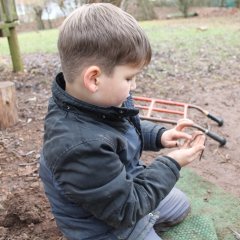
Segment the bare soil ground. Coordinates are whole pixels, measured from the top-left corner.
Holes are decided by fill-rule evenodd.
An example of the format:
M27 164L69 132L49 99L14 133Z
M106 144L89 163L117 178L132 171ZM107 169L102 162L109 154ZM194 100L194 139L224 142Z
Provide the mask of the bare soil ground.
M18 124L8 129L0 131L0 240L26 240L30 239L39 240L58 240L62 239L53 219L38 176L38 165L39 153L42 142L44 117L47 110L47 103L51 93L51 81L60 68L58 56L54 54L32 54L23 56L26 70L24 73L13 74L9 68L1 68L0 81L10 80L16 84L18 99L19 120ZM228 58L223 61L216 60L213 56L209 56L205 50L199 51L199 61L190 65L185 54L176 55L177 49L170 50L162 49L154 52L152 63L138 78L138 89L134 95L139 95L192 103L198 105L223 118L225 122L221 128L204 117L195 113L191 116L194 120L216 132L227 139L227 145L220 148L216 142L208 138L205 151L201 161L195 161L190 167L200 175L209 181L221 187L228 192L240 198L240 180L239 176L240 166L240 152L239 148L240 142L240 103L239 99L240 93L240 49L228 49ZM174 71L163 67L161 69L157 63L160 60L175 66ZM158 153L144 153L143 158L146 162L150 162ZM7 57L6 64L10 61Z

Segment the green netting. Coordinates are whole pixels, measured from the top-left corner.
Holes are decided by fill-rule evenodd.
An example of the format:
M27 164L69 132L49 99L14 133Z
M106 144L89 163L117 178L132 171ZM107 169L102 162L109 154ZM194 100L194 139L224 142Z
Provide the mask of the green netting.
M161 235L161 237L165 240L214 240L218 240L212 220L210 218L203 216L192 216L187 218L184 222L175 227L169 231Z
M185 192L191 201L192 211L188 218L181 224L173 228L163 235L162 234L164 240L174 239L175 240L181 239L188 240L203 240L201 239L209 240L213 239L224 240L236 240L236 239L233 233L230 229L240 232L240 199L231 195L215 185L208 182L189 169L186 168L181 171L181 177L177 185L182 190ZM191 234L195 233L195 235Z

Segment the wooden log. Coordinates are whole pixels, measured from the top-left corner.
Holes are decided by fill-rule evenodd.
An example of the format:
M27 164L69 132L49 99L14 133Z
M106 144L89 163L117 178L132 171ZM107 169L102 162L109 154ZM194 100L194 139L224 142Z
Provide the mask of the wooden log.
M0 129L4 129L12 126L18 122L18 116L16 102L16 93L14 83L9 81L3 81L5 82L0 82Z

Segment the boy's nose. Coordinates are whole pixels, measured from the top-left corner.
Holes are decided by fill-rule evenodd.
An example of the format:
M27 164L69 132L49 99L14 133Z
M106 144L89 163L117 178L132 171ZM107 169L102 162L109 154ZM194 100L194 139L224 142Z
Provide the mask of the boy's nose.
M134 78L131 82L131 86L130 89L131 91L136 89L136 82Z

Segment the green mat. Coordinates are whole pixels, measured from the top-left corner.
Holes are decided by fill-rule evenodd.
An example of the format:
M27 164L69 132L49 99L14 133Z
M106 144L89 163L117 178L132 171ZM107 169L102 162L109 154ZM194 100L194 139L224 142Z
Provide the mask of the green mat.
M165 240L218 240L212 220L207 217L201 216L190 216L182 223L172 229L172 230L165 233L160 236Z
M176 186L185 192L191 201L192 211L191 213L184 222L172 228L168 232L159 235L165 240L215 240L237 240L230 228L237 232L240 232L240 199L225 192L220 188L213 184L212 184L200 177L190 169L186 168L181 171L181 177Z

